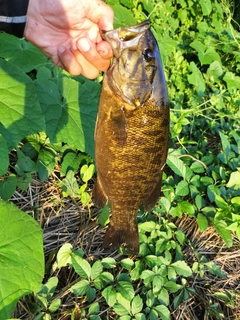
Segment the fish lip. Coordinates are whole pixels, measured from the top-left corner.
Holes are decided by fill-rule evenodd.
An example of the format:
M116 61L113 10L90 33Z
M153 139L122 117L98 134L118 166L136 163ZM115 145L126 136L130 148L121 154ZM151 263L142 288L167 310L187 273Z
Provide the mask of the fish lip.
M101 37L110 44L114 52L115 56L117 56L117 49L123 49L138 43L139 36L140 38L142 34L143 34L149 29L150 25L150 21L149 20L145 20L140 23L133 26L125 27L120 27L116 29L110 30L100 30ZM129 35L131 35L132 36L128 39ZM123 35L121 37L121 33L122 31Z

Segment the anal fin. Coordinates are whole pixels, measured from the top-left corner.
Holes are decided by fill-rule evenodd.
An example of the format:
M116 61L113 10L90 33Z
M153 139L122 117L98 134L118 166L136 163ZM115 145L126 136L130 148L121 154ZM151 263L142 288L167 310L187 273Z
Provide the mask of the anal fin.
M94 186L93 191L93 197L94 203L97 207L102 208L107 204L108 199L104 192L99 179L98 176Z

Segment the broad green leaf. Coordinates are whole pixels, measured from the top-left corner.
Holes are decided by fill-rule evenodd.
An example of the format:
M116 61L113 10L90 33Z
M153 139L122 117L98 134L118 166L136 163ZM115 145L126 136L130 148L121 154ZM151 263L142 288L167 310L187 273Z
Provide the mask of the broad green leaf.
M159 306L154 306L154 310L156 310L158 314L161 318L163 320L170 320L170 312L168 308L166 306L162 305L157 305Z
M120 261L121 266L128 270L131 270L134 266L134 262L133 260L129 258L126 258Z
M91 267L87 260L77 255L73 252L72 257L72 264L76 273L77 273L84 278L90 278L91 274Z
M145 280L144 281L144 284L147 285L152 281L155 275L155 274L153 271L149 270L144 270L141 275L141 279Z
M227 84L228 89L231 93L233 90L240 89L240 77L235 75L234 73L227 71L224 76L223 79Z
M87 300L89 302L93 302L95 300L96 296L96 289L92 287L89 286L86 294Z
M99 314L100 308L99 304L100 303L96 302L94 303L90 306L88 311L89 315Z
M221 132L219 132L219 133L221 140L223 151L227 158L229 158L230 149L231 149L230 143L227 137Z
M139 230L141 230L145 232L150 232L154 229L156 228L156 223L153 221L146 221L148 222L140 223L139 226Z
M211 203L214 202L215 202L216 195L219 195L219 197L221 193L218 187L214 185L209 185L207 188L207 194L209 199Z
M172 169L174 173L184 178L185 178L186 172L186 170L184 162L178 158L174 156L169 155L167 159L167 165Z
M203 15L208 16L209 16L212 10L212 5L211 0L199 0L200 4L202 8Z
M57 256L57 262L58 268L64 267L65 266L70 263L71 263L72 245L69 243L65 243L59 250Z
M0 271L0 318L5 320L9 318L18 300L23 296L30 293L38 288L42 281L44 273L44 262L43 245L42 230L32 217L23 212L13 204L5 201L0 201L0 223L1 227L0 236L0 254L1 258ZM9 276L9 270L11 270L11 276Z
M61 305L61 299L57 299L55 300L50 304L49 309L50 312L54 312L58 310Z
M101 225L101 226L105 226L109 223L110 219L109 220L110 214L110 209L108 205L106 205L102 210L99 216L98 215L98 220Z
M64 157L61 167L61 171L60 173L61 177L66 175L69 170L72 170L73 172L77 172L78 169L81 162L83 158L83 156L81 155L79 155L74 152L68 152Z
M172 281L168 281L168 282L164 284L164 286L169 292L174 293L178 291L180 289L181 289L182 286L181 285L176 283Z
M93 281L95 279L102 273L103 267L101 262L97 260L97 262L96 260L92 266L91 271L91 276L90 276Z
M192 275L192 271L190 267L189 267L185 261L179 261L181 260L177 261L171 264L171 267L174 268L174 269L179 275L184 277L188 277Z
M240 172L238 171L234 171L236 172L231 172L230 178L227 184L226 183L226 187L230 188L234 187L234 189L240 189Z
M71 286L69 290L74 294L77 295L85 295L90 287L89 281L84 279L80 281L75 284L76 285Z
M215 262L212 261L208 262L204 263L204 264L212 274L217 276L223 279L226 279L227 278L225 274L223 272L217 265Z
M143 308L143 302L141 297L139 296L141 295L138 295L134 297L131 303L131 313L134 315L141 312Z
M107 284L114 281L114 279L113 275L109 272L103 272L94 280L94 284L97 289L102 289L106 287L106 283Z
M203 94L205 91L205 82L201 72L193 61L191 62L190 63L190 68L192 72L192 74L188 75L188 82L196 87L196 89L199 94L199 95L203 95Z
M174 309L176 309L180 306L184 299L184 290L180 290L182 291L175 297L173 302L174 306Z
M182 201L178 203L178 205L179 211L180 209L183 213L187 213L190 216L194 216L195 214L195 209L194 204L193 206L190 202L186 201Z
M177 230L175 233L175 235L180 244L183 245L186 239L186 237L184 233L180 230Z
M7 142L0 132L0 177L5 174L8 168L9 163L8 150L9 152Z
M218 208L221 208L226 210L226 213L229 209L229 204L227 203L226 202L221 196L217 195L215 197L215 202Z
M227 229L227 225L225 221L224 220L214 219L213 222L213 224L216 230L223 240L224 240L228 247L231 247L233 242L232 235L231 236L231 231Z
M113 286L109 286L107 287L102 291L102 295L105 299L108 305L111 307L116 303L116 295L117 297L115 289L114 290Z
M66 196L69 196L73 198L79 198L81 194L80 193L79 186L76 178L73 171L71 170L70 169L67 173L66 177L62 180L62 189Z
M12 196L16 190L17 184L17 177L13 174L12 174L7 177L7 178L2 181L0 181L0 198L2 198L4 200L9 200Z
M25 137L30 134L42 131L44 130L44 119L37 97L33 81L22 71L18 68L5 60L0 60L0 92L1 90L0 101L1 118L0 133L7 142L9 151L14 147Z
M208 76L211 78L213 78L214 82L218 82L220 81L220 77L223 75L223 71L221 63L219 61L215 61L211 63L207 71Z
M117 290L121 295L124 298L128 300L129 300L133 299L134 295L134 289L131 282L125 281L118 281L117 284Z
M185 196L189 194L189 190L188 183L184 180L183 180L179 182L176 187L176 195L181 196Z
M39 65L46 63L47 57L42 53L33 45L29 42L24 39L20 39L12 35L5 33L0 33L0 57L4 58L11 63L17 67L21 68L24 72L28 72L34 69Z
M29 172L36 172L36 169L35 162L28 157L28 156L24 154L21 150L17 149L17 155L18 159L16 165L15 164L15 169L18 175L24 175L24 173Z
M197 216L197 220L198 226L201 232L205 231L207 229L208 225L208 221L205 215L204 215L200 213Z
M116 266L116 260L113 258L109 257L107 258L103 258L102 260L102 264L104 267L105 268L109 269L117 267Z
M73 148L75 148L87 153L93 157L94 155L94 134L100 90L100 84L96 82L85 79L81 83L65 76L61 78L62 90L52 81L44 79L38 79L35 81L39 100L46 119L46 131L52 143L57 142L66 142Z
M55 275L54 277L52 277L44 284L37 290L34 293L37 300L43 307L45 310L48 306L48 304L52 297L56 289L58 283L58 279Z
M45 181L49 176L52 172L55 166L57 161L57 157L55 151L52 149L50 149L44 148L40 150L37 162L37 169L39 176L42 181Z
M159 293L162 287L164 282L164 278L158 275L155 275L153 278L152 282L152 286L153 294L156 295Z
M114 27L117 28L121 26L130 26L135 24L136 22L136 21L131 11L126 8L125 8L119 4L118 5L115 1L111 6L114 11Z
M90 164L89 166L87 165L83 165L80 170L80 172L81 178L83 182L87 182L88 181L92 178L95 171L95 167L94 164Z
M165 197L161 197L158 203L159 203L161 207L165 212L166 213L168 213L170 209L171 205L171 202Z

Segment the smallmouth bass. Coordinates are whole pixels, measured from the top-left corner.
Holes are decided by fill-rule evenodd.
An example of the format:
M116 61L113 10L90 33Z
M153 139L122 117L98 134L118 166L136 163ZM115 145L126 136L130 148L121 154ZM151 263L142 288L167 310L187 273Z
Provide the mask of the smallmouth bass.
M103 32L103 37L111 45L114 55L113 62L104 77L100 99L95 134L95 156L97 172L97 180L94 187L94 200L97 207L102 207L110 200L111 216L110 222L104 238L104 247L111 247L116 248L123 244L131 252L135 254L139 252L139 241L136 217L140 204L147 212L153 208L160 196L162 180L162 171L166 161L168 146L169 122L169 111L167 89L163 69L160 58L160 54L157 43L150 29L150 22L147 20L139 24L129 27L125 27Z

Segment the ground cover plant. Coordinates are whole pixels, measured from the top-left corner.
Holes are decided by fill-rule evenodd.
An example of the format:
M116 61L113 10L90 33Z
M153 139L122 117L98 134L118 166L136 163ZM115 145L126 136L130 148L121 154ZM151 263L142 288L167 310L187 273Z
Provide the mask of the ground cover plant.
M168 161L164 172L162 196L152 212L147 214L139 211L140 252L138 256L128 256L122 247L119 252L104 251L101 246L103 231L109 220L109 210L107 206L100 213L92 204L91 193L95 173L94 158L94 129L101 86L102 75L92 82L81 76L73 77L57 68L26 41L6 34L0 34L0 111L0 219L1 223L0 242L0 318L37 319L224 319L238 319L240 315L239 281L240 277L240 96L240 58L239 7L237 1L198 0L122 0L116 1L108 0L115 12L115 27L133 24L149 18L161 52L168 87L171 111L171 132Z

